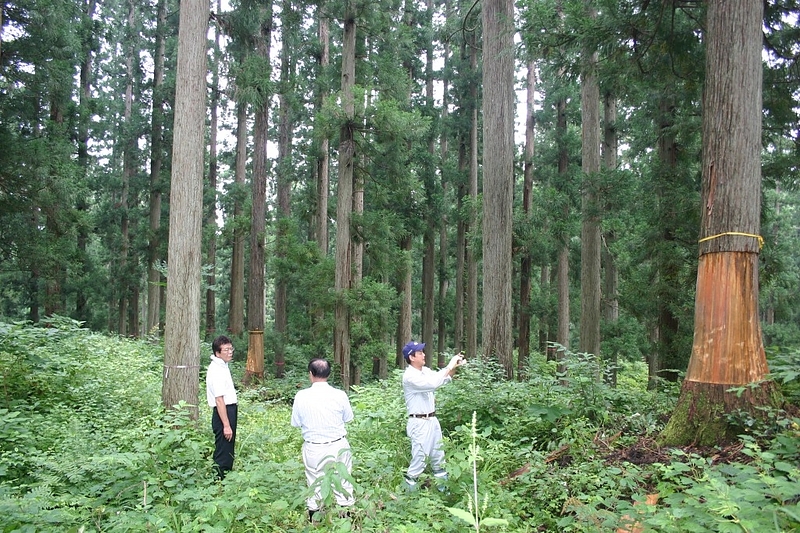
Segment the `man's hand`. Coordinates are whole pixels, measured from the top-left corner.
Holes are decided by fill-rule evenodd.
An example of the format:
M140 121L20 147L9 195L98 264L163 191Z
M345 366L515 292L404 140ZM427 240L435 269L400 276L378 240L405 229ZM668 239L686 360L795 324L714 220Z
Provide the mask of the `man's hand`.
M448 365L447 365L450 370L452 370L461 365L465 363L466 361L463 355L464 354L458 354L452 357Z
M226 440L231 441L233 434L232 428L229 426L224 426L223 431L223 435Z

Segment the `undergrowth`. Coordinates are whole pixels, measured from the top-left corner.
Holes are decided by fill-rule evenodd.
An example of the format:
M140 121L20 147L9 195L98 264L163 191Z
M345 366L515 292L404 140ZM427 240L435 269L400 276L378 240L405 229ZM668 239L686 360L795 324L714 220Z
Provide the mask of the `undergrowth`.
M492 531L533 532L606 532L636 524L642 531L687 532L789 532L800 528L800 428L798 419L774 412L768 424L754 425L733 450L662 450L655 460L632 461L624 452L657 435L673 408L679 391L674 383L649 391L644 363L622 363L615 389L598 379L604 369L592 357L569 353L565 375L543 358L533 358L523 382L506 382L496 364L471 360L451 384L437 391L437 409L444 432L449 479L443 493L434 484L410 494L403 489L402 475L410 459L399 369L386 380L354 387L350 397L356 419L347 426L355 460L352 478L358 499L349 517L340 516L331 497L318 525L309 524L305 510L306 486L300 454L301 436L289 423L292 397L299 387L307 386L305 371L288 369L284 379L241 390L235 468L222 483L215 480L211 460L210 412L201 401L200 420L190 420L187 406L165 412L160 403L163 348L156 343L104 336L81 329L78 323L55 317L47 329L20 323L0 326L0 531L197 532L298 532L302 531L453 532L479 528L482 516ZM798 373L790 363L797 355L782 355L775 366L777 382L793 395L798 389ZM476 519L468 525L451 510L465 510ZM243 362L233 362L234 377L242 377Z

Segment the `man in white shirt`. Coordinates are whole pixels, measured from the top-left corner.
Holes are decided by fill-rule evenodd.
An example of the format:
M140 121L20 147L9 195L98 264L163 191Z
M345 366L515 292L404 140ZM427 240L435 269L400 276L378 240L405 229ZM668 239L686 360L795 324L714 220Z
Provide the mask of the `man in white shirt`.
M300 428L304 441L302 452L308 486L314 488L314 494L307 499L309 521L319 509L322 502L320 484L316 481L325 474L326 465L333 462L340 462L346 467L348 474L352 471L352 456L346 434L345 424L351 421L354 417L348 396L344 391L334 388L327 383L331 370L330 362L315 357L308 365L311 386L298 392L295 397L292 410L291 425ZM342 506L347 507L354 505L353 488L349 481L341 479L341 486L344 492L333 490L337 503Z
M431 465L435 478L440 481L447 480L447 473L444 469L444 453L442 449L442 433L440 424L435 415L435 399L434 390L451 381L456 368L465 361L462 354L454 355L447 366L437 371L425 366L425 343L410 341L401 350L408 365L402 377L402 382L408 416L407 425L407 434L411 441L411 461L404 477L409 489L415 489L419 475L425 470L426 459L430 459Z
M233 467L237 419L237 395L228 364L233 358L234 349L231 340L225 336L218 336L212 343L213 352L206 376L206 382L207 402L213 410L211 423L215 438L215 450L213 455L218 479L222 480Z

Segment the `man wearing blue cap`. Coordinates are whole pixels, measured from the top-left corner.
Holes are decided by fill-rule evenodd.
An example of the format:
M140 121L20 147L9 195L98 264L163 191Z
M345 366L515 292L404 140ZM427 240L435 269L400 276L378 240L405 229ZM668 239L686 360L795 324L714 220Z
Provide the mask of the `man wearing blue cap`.
M407 434L411 441L411 460L405 478L408 487L413 490L416 486L418 477L425 469L426 459L429 457L434 475L439 481L447 480L447 474L444 468L444 453L441 448L442 440L441 426L435 414L435 399L434 390L451 381L456 368L465 362L462 354L453 356L447 366L437 371L425 366L425 343L410 341L402 348L402 353L408 365L403 375L402 381L408 417L407 424Z

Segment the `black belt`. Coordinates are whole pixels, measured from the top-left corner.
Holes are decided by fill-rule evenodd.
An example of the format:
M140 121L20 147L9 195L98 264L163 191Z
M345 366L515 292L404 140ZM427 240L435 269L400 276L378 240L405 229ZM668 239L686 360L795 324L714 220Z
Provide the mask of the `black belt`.
M317 445L324 445L334 443L344 439L344 436L343 436L331 441L323 442L313 442L307 441L307 443Z
M426 419L428 418L435 417L435 411L427 414L409 414L409 418L417 418Z

